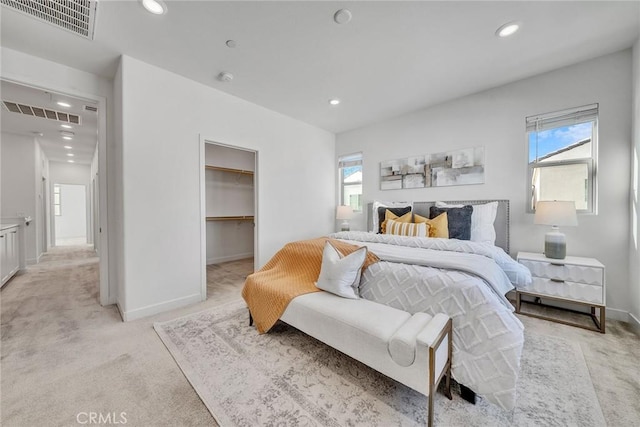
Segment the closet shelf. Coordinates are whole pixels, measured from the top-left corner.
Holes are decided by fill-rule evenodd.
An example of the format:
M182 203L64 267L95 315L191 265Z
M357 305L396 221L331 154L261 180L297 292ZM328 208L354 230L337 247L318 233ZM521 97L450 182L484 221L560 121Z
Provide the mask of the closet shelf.
M254 220L254 216L209 216L205 218L208 221L252 221Z
M223 167L206 165L205 168L206 169L219 171L235 173L246 175L249 175L254 176L254 172L253 171L237 169Z

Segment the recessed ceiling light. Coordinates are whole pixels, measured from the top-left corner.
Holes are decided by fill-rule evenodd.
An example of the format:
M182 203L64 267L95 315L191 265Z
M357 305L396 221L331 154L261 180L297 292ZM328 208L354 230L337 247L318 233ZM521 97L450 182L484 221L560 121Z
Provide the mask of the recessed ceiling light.
M72 157L74 157L74 154L72 153L67 153L67 156Z
M234 40L230 40L232 39L228 40L227 39L226 43L225 43L227 47L231 48L235 48L237 46L237 42Z
M70 136L63 136L62 138L66 140L71 140L74 139Z
M67 149L71 149L74 147L67 145L65 145L64 148Z
M56 105L60 105L59 106L68 108L72 105L66 102L60 101L56 103L58 104Z
M67 129L72 129L72 126L65 124L61 124L61 127Z
M164 2L160 0L141 0L143 7L149 12L153 14L159 15L166 14L167 8Z
M75 163L75 161L73 160L68 160L69 163Z
M503 25L496 30L495 34L499 37L507 37L511 35L512 35L518 31L521 25L520 23L516 22L511 22Z
M335 106L339 105L341 101L338 99L330 99L329 102L330 105Z

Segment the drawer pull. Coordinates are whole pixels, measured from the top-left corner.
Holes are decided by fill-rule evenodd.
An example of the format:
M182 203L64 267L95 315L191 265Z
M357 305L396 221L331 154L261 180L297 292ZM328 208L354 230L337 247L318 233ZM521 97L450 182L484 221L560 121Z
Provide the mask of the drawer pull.
M550 265L555 266L563 266L566 264L562 263L555 263L551 262Z
M566 281L562 279L551 278L550 280L553 282L559 283L563 283Z

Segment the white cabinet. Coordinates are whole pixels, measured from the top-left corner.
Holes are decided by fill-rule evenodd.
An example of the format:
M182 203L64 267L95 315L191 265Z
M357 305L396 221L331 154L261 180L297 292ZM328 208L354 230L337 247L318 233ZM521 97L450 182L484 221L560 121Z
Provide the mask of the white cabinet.
M1 285L4 285L12 277L16 274L19 269L19 225L2 225L0 233L0 252L1 250L0 263L2 280Z
M597 259L589 258L568 256L563 260L547 258L542 254L536 253L519 252L517 257L517 261L526 266L532 273L532 284L524 286L518 286L516 293L516 312L522 314L533 315L528 313L521 313L521 295L528 295L540 298L544 298L588 306L592 309L590 314L593 319L598 331L605 333L605 307L606 303L605 268ZM539 317L576 326L582 326L537 315L533 317ZM595 308L599 309L599 320L595 314Z

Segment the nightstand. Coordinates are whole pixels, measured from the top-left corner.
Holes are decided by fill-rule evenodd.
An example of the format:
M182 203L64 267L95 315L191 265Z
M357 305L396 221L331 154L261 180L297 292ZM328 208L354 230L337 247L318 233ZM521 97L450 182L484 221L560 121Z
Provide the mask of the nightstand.
M606 304L605 269L604 265L592 258L576 257L568 256L562 260L548 258L539 253L518 252L517 261L526 266L532 273L532 284L525 286L519 286L516 290L516 313L517 313L593 330L583 325L530 313L521 313L521 296L524 295L553 300L590 307L590 313L583 313L591 316L596 326L595 330L605 334L605 308ZM596 309L599 309L599 319L596 315Z

